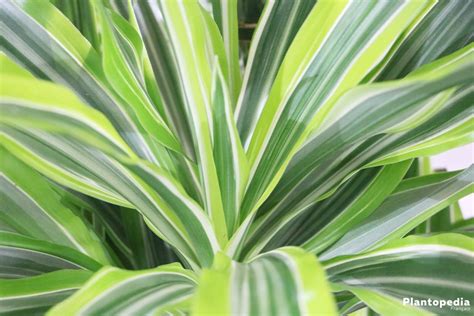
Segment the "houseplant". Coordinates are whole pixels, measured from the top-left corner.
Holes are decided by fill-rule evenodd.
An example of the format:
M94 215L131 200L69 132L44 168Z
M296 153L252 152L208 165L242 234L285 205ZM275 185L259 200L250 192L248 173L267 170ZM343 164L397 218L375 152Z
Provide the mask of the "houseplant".
M456 201L472 191L473 170L431 173L426 157L472 141L473 60L470 23L474 11L472 1L268 1L263 8L249 46L239 42L239 23L250 24L259 2L226 0L192 1L131 1L3 0L0 5L2 28L1 140L2 160L0 227L1 270L0 309L2 313L66 315L218 314L251 315L328 315L361 312L387 314L470 314L469 306L417 306L412 302L430 299L474 302L472 220L463 220Z

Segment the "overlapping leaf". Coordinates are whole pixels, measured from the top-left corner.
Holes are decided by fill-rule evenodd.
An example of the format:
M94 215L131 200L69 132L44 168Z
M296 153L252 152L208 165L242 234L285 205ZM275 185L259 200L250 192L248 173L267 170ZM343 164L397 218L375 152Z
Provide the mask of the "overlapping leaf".
M26 80L35 87L28 102L18 101L8 103L8 98L2 99L5 114L4 122L15 127L2 126L2 143L11 151L21 159L58 182L79 191L113 203L137 208L146 218L157 233L174 246L183 250L184 255L195 265L196 255L204 258L201 264L210 264L212 260L211 255L220 247L215 238L214 223L209 221L199 205L190 198L180 184L165 171L143 161L138 160L109 123L99 112L85 106L68 91L53 84L34 79L13 78L21 83ZM29 116L16 116L16 112L12 110L12 104L20 107L25 103L35 108L46 109L53 109L63 115L62 119L69 120L69 124L52 124L50 115L37 118ZM29 94L23 95L16 89L6 89L1 91L9 94L18 91L13 100L25 100ZM116 146L108 150L98 150L105 141ZM192 243L199 246L199 255L188 247ZM61 100L56 100L53 95L58 91L65 97ZM144 181L131 172L132 168L143 177ZM76 131L71 134L71 127L71 122L76 124ZM91 135L94 131L87 126L94 126L98 132ZM117 147L123 151L117 153Z
M356 175L344 184L328 198L321 201L304 211L301 215L296 217L294 213L288 212L287 216L272 217L268 223L265 217L258 218L253 225L249 236L248 245L244 251L248 256L286 244L302 246L309 251L319 252L333 243L358 223L371 214L395 188L402 179L412 161L405 161L400 163L379 168L373 168L365 170ZM274 230L261 229L270 224L278 228Z
M464 196L474 192L474 185L472 181L474 174L474 166L471 167L456 175L452 176L445 180L432 183L425 183L425 181L411 181L413 185L407 186L386 199L382 205L360 224L349 232L320 257L324 259L327 259L342 255L353 254L372 248L392 240L402 237L424 221L436 213Z
M358 84L364 77L384 56L393 43L408 25L430 3L423 1L406 2L396 1L385 2L375 1L366 1L362 3L341 1L318 1L297 35L282 64L252 138L248 153L251 166L251 178L242 206L244 215L251 213L268 195L274 187L288 163L309 132L319 126L342 93Z
M212 150L213 134L212 128L213 124L210 94L212 85L211 68L214 61L214 55L209 56L208 50L212 50L212 45L197 45L197 43L206 43L206 29L201 27L205 24L201 9L196 2L182 2L159 1L159 6L163 15L167 33L171 42L184 95L186 116L190 124L199 172L200 181L205 210L210 217L218 239L222 243L226 241L228 236L222 204L215 163Z
M215 69L213 77L214 81L212 101L213 106L214 128L214 133L215 137L213 146L214 156L221 193L228 233L233 233L239 223L240 202L242 198L246 183L248 171L247 159L239 138L235 123L232 109L230 96L227 90L224 78L218 66Z
M443 82L449 86L468 82L471 75L466 67L470 63L471 49L467 48L426 67L417 74L399 81L363 86L348 93L335 104L324 125L320 127L322 131L312 137L295 157L272 194L259 210L260 218L254 231L265 232L270 235L276 233L281 225L289 222L281 218L292 219L332 192L331 190L354 172L378 156L383 156L384 150L396 157L396 147L403 149L428 145L431 137L439 144L458 119L462 125L471 118L465 116L470 107L468 88L462 88L453 92L441 92L450 94L452 98L442 106L435 115L426 109L426 103L434 102L430 97L445 89L442 84L434 84ZM396 126L398 130L410 127L410 122L407 118L420 111L424 112L426 122L414 129L385 136L385 132ZM470 132L464 126L457 134L465 141L470 140ZM422 153L418 151L412 155L406 155L401 159L392 159L391 163L415 157ZM443 149L449 148L449 141ZM424 98L421 90L427 93ZM373 163L368 166L382 165ZM463 72L465 77L457 75ZM459 145L458 141L451 146ZM416 88L418 83L420 90Z
M177 264L170 264L155 269L134 271L127 271L109 267L104 268L96 273L81 289L72 296L49 311L47 315L69 315L86 314L91 315L108 313L113 314L136 315L159 314L174 310L187 309L192 294L196 285L196 277L192 272L184 270Z
M336 305L347 313L363 308L370 313L448 313L447 309L421 309L401 304L404 296L452 298L457 295L474 300L473 289L463 277L472 274L472 240L458 235L401 238L409 234L453 231L472 236L472 221L462 220L452 204L473 190L473 167L461 172L414 177L403 180L413 158L430 155L472 141L472 84L471 3L467 1L376 1L323 0L268 1L255 31L240 90L240 72L247 54L244 42L239 60L238 17L246 29L258 19L248 9L258 10L261 1L207 0L167 1L98 0L79 3L61 0L5 0L0 4L2 77L7 79L2 88L0 139L4 155L0 233L0 275L6 279L7 292L0 291L0 311L19 313L41 312L68 296L105 263L139 270L178 260L201 276L175 265L134 272L107 267L97 273L77 293L51 310L50 315L79 314L212 314L334 314ZM323 259L336 295L332 297L324 272L313 254L287 244L301 246ZM453 291L448 295L441 290L442 286Z
M315 3L315 1L297 1L268 1L261 16L254 35L252 39L252 44L246 64L244 77L241 91L236 108L237 124L242 142L248 148L255 126L264 106L277 73L283 59L290 45L299 29Z
M425 315L429 313L439 315L466 315L470 313L469 309L454 306L453 302L461 298L472 301L474 297L474 289L472 285L474 256L474 244L471 238L455 234L443 234L430 237L422 237L412 236L390 243L383 247L359 255L334 258L325 264L330 280L344 285L340 289L347 289L351 291L373 309L381 314L396 312L406 314ZM411 306L402 303L403 298L412 298L416 300L436 299L446 301L451 300L452 306L419 306Z
M221 314L230 315L268 315L283 314L287 315L314 314L334 315L336 311L334 301L330 294L330 290L325 278L324 272L314 256L296 248L289 247L279 249L262 255L247 263L237 263L221 253L216 256L215 263L211 269L203 271L193 308L193 312L199 315ZM220 298L217 302L216 297Z
M14 233L4 232L0 232L0 277L3 279L11 279L32 276L63 269L80 269L94 271L98 270L101 266L101 264L75 249L55 244L45 241L34 239Z
M2 280L2 285L0 288L0 314L43 314L54 305L62 301L71 295L81 287L93 274L92 272L80 270L61 270L54 272L47 273L37 276L11 280Z
M1 207L0 220L3 226L9 227L9 231L33 238L72 248L104 264L111 263L110 258L96 234L89 229L78 215L61 202L62 196L54 190L44 178L35 171L8 153L0 147L1 162L0 171L0 195Z

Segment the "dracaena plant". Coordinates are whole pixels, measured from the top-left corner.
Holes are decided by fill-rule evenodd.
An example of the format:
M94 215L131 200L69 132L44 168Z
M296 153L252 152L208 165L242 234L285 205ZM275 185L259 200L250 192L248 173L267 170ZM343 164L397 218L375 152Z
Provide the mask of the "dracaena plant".
M0 4L1 32L1 93L0 314L99 315L189 314L200 315L332 315L358 311L388 315L430 314L471 314L466 302L474 305L474 264L473 221L462 217L457 201L473 191L474 168L453 172L432 172L426 157L472 141L473 63L472 25L474 1L461 0L271 0L264 2L254 0L1 0ZM406 299L462 300L464 306L408 305Z

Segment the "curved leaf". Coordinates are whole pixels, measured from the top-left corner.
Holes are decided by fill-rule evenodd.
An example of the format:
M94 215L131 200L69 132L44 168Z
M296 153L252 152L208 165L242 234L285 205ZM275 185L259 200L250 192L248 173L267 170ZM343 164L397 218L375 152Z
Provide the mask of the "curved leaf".
M240 263L233 261L222 253L217 254L213 267L208 270L203 270L193 307L193 313L204 315L218 314L227 315L273 315L277 314L290 315L315 315L319 314L330 315L336 315L336 308L325 279L325 274L314 256L294 247L289 247L272 251L262 255L247 263ZM216 302L216 297L220 298Z
M378 81L401 78L423 65L450 54L460 49L472 41L472 30L470 23L474 17L474 4L469 1L458 1L442 0L436 2L433 7L401 44L381 72L377 77Z
M62 301L74 293L78 289L94 274L90 271L72 270L61 270L53 272L47 273L37 276L19 279L7 280L1 280L2 285L0 288L0 314L22 314L24 315L43 314L54 305Z
M73 248L104 264L110 263L110 258L96 234L87 228L83 220L62 202L62 196L53 190L50 184L35 171L8 153L0 147L0 154L2 158L2 163L0 167L0 198L1 203L0 222L4 223L20 234L34 238Z
M283 59L290 45L294 39L298 31L314 5L316 1L312 0L295 0L293 1L268 1L263 11L256 28L252 40L248 58L246 64L243 82L236 109L237 125L242 142L246 148L248 148L255 126L264 106L273 83Z
M284 216L262 217L257 219L251 228L249 238L246 242L247 246L244 252L248 258L260 252L268 250L287 244L300 246L308 251L317 253L328 247L374 211L392 191L402 179L412 161L406 161L397 164L364 170L355 175L334 192L330 197L315 204L300 214L289 212ZM274 229L267 229L271 224Z
M474 298L473 278L474 274L474 239L456 234L443 234L430 237L412 236L392 242L380 248L359 255L338 257L324 263L331 281L342 284L342 288L351 291L378 313L385 314L397 310L406 314L425 314L429 312L438 315L466 315L470 314L469 308L456 308L453 302L462 298L472 302ZM444 300L446 305L442 307L427 303L423 306L407 306L407 302L403 303L403 298L407 299L422 300L432 299ZM447 305L447 300L451 300L451 306Z
M360 83L367 73L371 71L385 55L393 43L408 25L430 3L426 1L393 1L385 2L377 1L351 2L318 1L298 33L282 64L254 133L248 152L251 167L250 180L242 206L242 215L247 215L263 202L277 183L284 170L309 133L320 125L337 100L344 92Z
M183 269L176 263L159 267L155 269L135 271L128 271L110 267L106 267L97 272L78 292L49 311L47 315L77 315L81 314L92 315L114 314L133 315L146 315L163 313L179 304L185 307L193 292L196 284L196 279L193 273Z
M30 238L12 233L4 232L0 232L0 278L18 278L32 276L63 269L80 269L94 271L98 270L102 265L80 252L71 248L43 241Z
M153 149L142 128L127 111L127 106L121 103L115 96L105 81L100 59L96 52L67 19L52 5L46 0L32 0L19 2L8 0L3 2L0 8L0 15L5 26L2 36L2 47L7 55L19 62L38 77L47 78L67 86L88 104L104 113L127 143L140 157L156 161L152 149Z
M98 111L86 106L72 93L68 90L52 83L35 79L27 79L9 75L2 84L0 90L1 101L0 106L0 123L20 128L23 126L38 127L48 131L76 137L85 142L109 152L131 157L136 156L133 152L121 138L106 118Z
M474 165L459 174L444 181L432 184L425 185L421 182L418 186L394 194L384 201L384 203L359 225L349 232L330 248L321 255L322 260L326 260L337 256L357 253L368 249L372 249L377 246L405 235L411 230L436 213L466 195L474 192L474 184L472 181L474 174Z
M430 98L443 90L470 80L471 75L467 70L467 65L471 63L471 47L466 48L435 63L426 66L416 74L398 81L372 84L353 89L340 99L333 108L335 112L328 115L330 121L321 126L322 131L315 134L311 140L307 142L293 159L276 188L258 211L260 218L256 227L261 227L262 222L267 222L267 226L259 230L271 234L278 231L278 225L281 218L293 218L319 201L327 198L345 180L358 170L365 167L373 166L370 162L383 155L425 140L448 131L460 121L465 121L470 110L469 89L464 86L451 93L451 98L434 114L426 111L425 123L406 132L385 133L391 128L407 121L407 119L431 102ZM245 232L233 240L233 245L241 245ZM388 164L416 157L412 155L407 155ZM246 231L244 223L239 230ZM443 88L441 81L449 86ZM364 91L369 93L364 98ZM457 74L464 73L463 78ZM375 114L369 118L368 113Z
M205 210L210 217L218 239L222 245L227 241L228 235L215 164L212 147L213 137L213 127L212 108L210 96L212 84L212 66L215 61L211 45L199 45L195 43L206 43L206 31L203 27L205 21L198 3L190 1L183 2L159 1L158 3L162 13L175 57L185 99L186 114L191 127L196 158Z

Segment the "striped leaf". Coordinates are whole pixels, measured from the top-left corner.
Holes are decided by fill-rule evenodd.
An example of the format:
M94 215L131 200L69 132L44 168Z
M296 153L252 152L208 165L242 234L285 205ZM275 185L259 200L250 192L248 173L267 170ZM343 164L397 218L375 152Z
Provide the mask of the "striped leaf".
M131 207L131 204L112 188L108 182L103 180L104 176L101 173L101 167L90 153L85 153L83 147L82 151L65 138L58 135L53 135L34 129L27 131L1 126L0 129L0 141L3 146L21 160L34 168L49 178L63 185L83 193L114 204Z
M473 191L474 168L431 175L428 156L474 141L472 108L473 92L472 2L459 0L293 0L155 0L149 1L119 0L3 0L0 5L1 34L0 73L5 82L0 89L0 197L0 314L101 315L211 315L283 315L469 314L469 309L407 305L406 298L474 299L472 220L463 218L456 202Z
M357 145L370 138L388 132L396 126L398 131L411 127L400 125L421 110L431 101L431 97L446 89L469 82L472 75L468 71L472 53L471 48L467 48L427 66L416 74L399 81L373 84L356 88L342 97L334 107L333 112L329 114L327 123L321 127L322 131L312 137L300 151L288 168L280 184L272 194L277 197L276 201L270 197L265 208L279 201L279 209L294 200L304 205L304 199L314 201L316 192L320 194L325 192L317 191L310 194L317 182L322 180L324 174L321 168L330 172L329 166L338 164L347 156L356 152ZM366 154L371 154L363 144L362 147ZM434 114L424 111L427 115L426 120ZM374 144L374 140L366 142ZM327 180L325 186L331 183ZM324 151L324 155L319 154Z
M110 12L103 6L101 1L97 1L95 5L99 23L101 29L103 70L108 82L114 89L117 94L128 104L133 105L133 111L134 115L143 127L151 139L155 138L165 146L176 151L181 151L180 146L172 134L169 130L153 104L150 97L145 90L142 74L142 66L139 58L140 50L137 46L142 44L139 36L127 22Z
M295 245L300 245L307 251L317 253L331 245L373 212L395 188L402 179L412 161L405 161L400 163L379 168L371 168L358 173L345 183L328 198L317 203L300 214L289 213L284 217L258 218L253 225L247 241L248 246L243 250L247 257L251 257L262 251L266 251L286 244ZM273 229L268 229L271 225Z
M228 236L214 159L212 147L213 136L212 129L213 124L211 100L210 98L212 83L211 67L214 62L214 56L209 54L208 50L213 50L211 45L197 45L197 43L206 43L206 31L203 27L205 21L198 3L191 1L182 2L166 1L159 1L159 6L161 10L177 64L178 72L182 81L182 87L185 97L186 114L191 128L198 167L205 209L210 218L218 239L221 244L227 241Z
M457 222L463 220L463 215L460 207L459 202L455 202L429 218L417 227L411 232L418 234L426 234L434 232L446 232L451 231L452 226ZM437 172L432 170L431 163L429 158L424 157L418 159L418 169L417 173L418 177L414 176L407 179L402 187L403 188L397 188L396 192L404 190L414 186L414 183L424 181L423 178L438 179L437 181L442 181L450 177L452 173L457 173L455 172L443 172L439 175L440 170Z
M212 261L212 254L219 249L213 228L205 213L186 193L179 183L178 183L164 171L154 166L143 163L132 163L126 166L102 153L85 146L80 142L37 131L33 135L22 133L12 130L7 130L7 136L4 141L5 145L23 160L34 165L42 172L65 185L71 184L63 179L67 174L80 175L80 182L90 183L91 179L105 185L119 196L126 196L127 201L140 211L146 218L157 234L164 237L166 241L182 251L184 255L192 264L209 265ZM198 257L202 257L201 263L195 263L201 260L196 259L196 251L189 247L192 242L199 246L199 252ZM81 186L72 187L86 193ZM139 173L140 177L134 174Z
M394 1L386 2L374 1L354 2L336 1L318 1L301 28L287 54L271 90L267 103L257 124L248 152L251 167L250 180L243 203L243 215L249 214L266 198L277 183L288 163L310 131L319 126L342 93L358 84L364 77L384 56L392 44L408 25L429 3L424 1Z
M101 266L101 264L80 252L75 249L56 244L19 235L15 233L4 232L0 232L0 278L7 279L12 279L38 275L63 269L78 269L94 271L98 270Z
M241 74L239 60L239 45L238 22L238 0L211 0L213 16L222 36L226 55L226 65L228 77L227 81L229 85L229 90L230 100L234 106L235 103L241 87Z
M51 185L38 173L8 153L1 147L2 163L0 167L0 189L1 205L0 221L12 231L33 238L72 248L104 264L110 263L110 258L96 234L91 231L76 213L63 204L61 195L53 189Z
M50 2L58 8L74 25L89 42L94 48L98 48L100 44L99 39L99 32L97 27L97 23L94 16L94 12L90 1L74 2L66 0L51 0Z
M16 113L9 102L2 107L7 115L5 121L16 128L2 127L2 143L19 157L59 183L113 203L119 198L119 204L127 206L131 204L144 214L156 231L161 231L160 236L167 235L166 240L184 251L186 257L196 265L196 253L203 257L201 264L205 266L212 262L212 254L220 248L215 232L221 230L225 231L225 227L220 227L217 231L215 224L207 219L207 215L201 209L187 194L180 184L173 179L168 173L144 162L127 162L125 167L122 163L126 160L139 161L121 139L112 126L108 125L108 121L97 112L84 106L67 91L49 83L43 83L48 87L56 88L65 95L65 103L55 106L61 114L70 107L72 113L65 118L61 117L59 121L65 121L65 127L47 120L55 119L54 114L41 116L34 120L24 114L15 120ZM102 147L105 152L112 152L97 143L101 137L120 148L124 153L114 154L121 162L96 149L90 148L89 144L91 139L96 148ZM33 104L38 107L45 103L48 108L48 98L59 95L56 90L46 92L46 101L40 93L43 82L35 79L30 79L35 84L39 84L38 95L34 94L28 104ZM71 123L67 124L66 119L81 117L75 132L71 133ZM129 169L136 165L136 171L145 178L144 182L131 173ZM97 126L98 132L91 135L90 126ZM195 243L199 251L191 250L188 245ZM17 99L28 97L18 92ZM10 94L13 89L4 89ZM9 119L8 113L12 113L13 118ZM119 154L124 155L131 157L120 157ZM85 131L90 134L81 135ZM15 129L20 127L22 131Z
M222 200L228 232L232 234L238 225L240 205L247 178L248 170L247 159L239 138L235 123L230 96L226 86L225 80L217 63L214 73L214 82L212 98L214 125L214 143L213 147L218 179L222 196Z
M143 193L145 198L141 197L137 202L137 208L154 226L159 236L185 253L189 251L198 258L201 266L209 266L212 262L213 254L219 250L220 246L211 221L208 216L200 206L187 196L180 184L152 164L130 165L129 167L135 175L129 174L130 179ZM180 243L184 242L185 244L179 246L170 238L174 229L179 236L176 236ZM143 203L152 204L152 207L146 206L142 208L138 206L138 203ZM184 252L186 248L191 249Z
M84 102L104 113L127 143L139 156L148 160L158 162L161 155L156 155L157 145L154 139L163 136L162 143L170 145L166 140L169 135L156 134L152 137L148 135L146 130L134 112L133 104L126 103L113 89L105 78L102 58L64 15L46 0L34 0L24 1L8 0L3 2L0 8L0 15L5 25L2 43L2 47L8 56L17 61L38 77L46 78L65 85L75 92Z
M110 188L107 183L102 183L95 177L93 168L73 168L74 171L59 167L65 163L60 153L67 147L60 147L59 151L55 153L47 151L49 157L54 154L62 163L50 164L56 160L49 158L49 163L39 158L43 155L25 155L25 150L20 144L35 142L38 146L38 140L44 147L44 141L39 141L41 133L28 131L36 128L64 136L77 138L88 145L99 148L117 157L135 157L134 153L127 145L104 116L98 111L86 106L70 91L60 86L41 80L37 80L26 74L24 69L13 63L7 58L2 58L2 65L9 64L7 68L2 68L2 73L6 70L10 80L0 89L2 97L0 104L1 119L0 135L2 144L12 151L28 163L35 159L34 167L59 182L80 191L112 203L129 206L130 204ZM87 166L82 160L79 164Z
M0 288L0 314L21 314L26 315L43 314L54 305L62 301L74 293L78 289L92 276L92 272L88 271L74 270L59 270L59 271L47 273L37 276L19 279L7 280L1 280L2 284Z
M16 76L8 76L5 83L1 85L0 94L1 98L0 107L0 123L16 127L27 126L40 128L47 131L76 137L89 144L118 155L133 157L136 156L118 134L109 122L100 112L85 105L68 90L60 86L41 80L20 78Z
M474 94L474 86L459 88L454 95L448 100L442 110L424 123L412 130L393 135L387 138L387 143L384 150L386 152L369 164L369 166L374 166L392 163L420 156L425 156L434 155L456 147L468 144L474 141L474 135L470 127L474 121L472 114L472 105L471 101Z
M414 314L419 315L433 314L440 315L470 315L470 309L457 308L453 305L455 300L461 298L472 301L474 297L473 279L474 243L471 238L456 234L443 234L430 237L411 236L401 240L392 242L380 248L359 255L338 257L324 263L331 281L342 285L341 289L347 289L351 291L375 311L381 314L391 314L396 310L399 314L408 315ZM452 307L447 305L443 307L425 304L425 306L411 306L403 303L403 298L417 300L437 299L446 301L451 300Z
M9 138L8 149L13 151L19 158L36 167L48 176L68 187L68 182L64 181L64 176L70 173L83 176L82 181L87 182L92 179L105 184L120 196L124 196L129 203L141 213L152 230L167 242L178 249L193 266L208 265L212 262L212 253L220 249L211 224L201 207L187 195L183 187L165 171L149 163L143 162L130 162L123 164L99 151L92 149L77 141L37 131L32 135L8 131L10 138L12 134L14 139ZM200 253L195 252L190 244L205 240L200 245ZM87 170L95 170L95 174Z
M212 269L204 270L201 276L193 307L193 313L200 315L273 315L277 314L288 315L336 315L336 308L325 279L325 274L314 256L294 247L286 247L264 254L247 263L240 263L233 261L222 253L217 255Z
M431 184L426 184L420 181L417 185L395 193L385 200L384 203L360 224L345 235L336 243L321 255L322 259L326 260L340 255L353 254L372 248L392 240L402 237L425 220L464 196L474 192L474 185L472 181L474 174L474 167L472 166L462 172L445 180Z
M422 19L406 37L376 79L377 81L390 80L401 78L423 65L450 54L472 42L472 30L470 26L470 22L474 17L474 4L469 1L456 1L442 0L435 3L433 8L427 12L426 16Z
M147 50L149 61L162 99L163 105L170 128L174 129L176 134L179 138L184 151L191 157L195 158L190 126L186 114L185 99L179 79L178 65L176 64L172 46L167 32L165 23L162 18L162 13L157 3L153 1L136 1L134 9L135 16L140 28L142 38Z
M47 315L96 315L111 314L134 315L162 314L175 309L186 309L196 284L196 276L191 272L183 269L177 264L171 264L148 270L128 271L110 267L106 267L97 272L83 287L72 296L49 311Z
M88 223L90 227L99 237L104 245L114 257L116 265L120 267L139 269L144 269L154 267L158 265L173 262L177 260L170 246L166 244L153 233L147 226L141 214L135 210L125 208L109 204L86 196L70 190L66 190L59 187L55 187L56 191L61 192L63 204L76 211Z
M465 70L471 59L471 48L467 48L427 66L416 74L398 81L372 84L356 88L344 95L334 106L334 112L329 114L327 123L321 126L321 131L305 144L288 167L280 182L268 199L260 208L258 226L260 230L271 234L278 231L283 217L291 219L332 193L333 189L359 169L367 166L382 165L368 163L387 152L395 152L397 148L407 148L416 141L423 143L425 139L450 129L457 120L466 120L465 116L470 110L469 95L464 88L451 92L452 99L441 106L436 115L426 109L426 102L431 103L432 97L445 89L441 82L448 85L447 89L454 85L469 81L470 74ZM425 123L407 132L395 131L391 134L385 134L396 125L397 129L410 128L410 124L402 125L408 118L421 110L426 114ZM416 157L416 155L409 155L386 163L392 163ZM233 240L234 244L242 244L242 236ZM265 229L260 229L265 221Z
M328 212L337 213L331 216L331 220L320 229L311 238L306 241L302 247L308 251L317 253L341 237L377 209L402 179L411 163L411 161L405 161L400 163L386 166L380 169L370 181L365 180L363 186L356 187L356 196L353 198L349 198L345 202L342 194L346 193L343 188L341 193L336 193L330 198L321 202L325 204L342 200L343 206L338 210L334 205L325 211ZM353 189L355 183L349 183L348 188Z
M250 49L246 64L242 87L236 109L237 125L241 139L247 149L255 126L264 106L271 88L284 57L297 32L310 12L316 1L310 0L296 0L294 1L267 1L254 33L252 40L252 45Z

